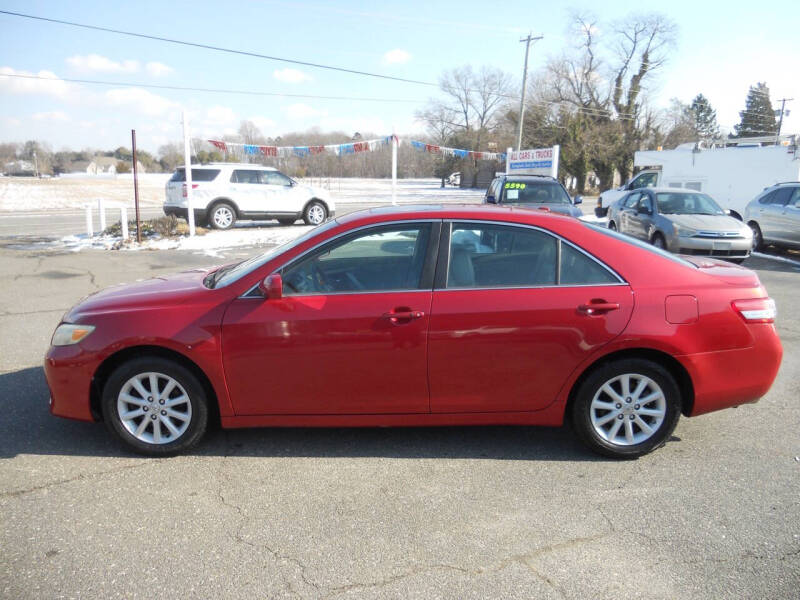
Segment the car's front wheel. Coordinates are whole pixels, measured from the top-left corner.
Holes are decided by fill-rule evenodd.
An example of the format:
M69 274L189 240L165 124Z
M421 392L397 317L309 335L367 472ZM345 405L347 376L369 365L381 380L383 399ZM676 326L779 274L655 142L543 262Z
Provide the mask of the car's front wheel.
M207 427L208 417L207 399L203 387L192 372L180 364L162 357L142 357L125 362L113 371L104 385L102 397L102 413L107 426L122 442L137 453L152 456L168 456L183 452L195 445L202 437Z
M210 212L209 219L208 219L211 226L216 229L223 230L230 229L236 223L236 213L234 207L225 202L220 202L215 205Z
M660 364L644 359L624 359L611 362L596 370L585 379L576 392L572 405L572 422L577 435L589 448L603 455L615 458L636 458L648 453L665 443L674 430L680 417L681 397L679 388L673 376Z
M666 250L666 242L664 236L660 233L656 233L652 239L652 244L657 248L664 250Z
M309 203L306 207L303 214L303 219L306 225L318 225L324 222L327 217L327 210L324 204L316 200Z
M616 231L617 229L616 225L614 221L610 221L608 224L608 229L613 230L611 231Z
M760 229L760 226L756 222L752 221L748 224L751 229L753 233L753 243L752 248L756 251L762 250L764 246L763 235Z

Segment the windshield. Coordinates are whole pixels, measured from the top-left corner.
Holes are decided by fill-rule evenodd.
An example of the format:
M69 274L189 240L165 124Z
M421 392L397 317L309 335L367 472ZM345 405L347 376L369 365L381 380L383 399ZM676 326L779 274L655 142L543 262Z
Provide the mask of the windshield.
M688 267L697 268L694 264L678 257L666 251L632 237L593 223L581 220L580 222L594 230L626 243L648 251Z
M338 224L335 220L331 220L308 231L299 237L239 263L222 267L208 276L206 286L213 288L220 288L229 285L257 269L280 254L300 245L311 238L332 228Z
M509 181L507 180L504 185L501 202L515 204L540 204L544 203L551 204L571 204L570 197L559 183L552 181Z
M688 214L721 215L725 213L711 197L705 194L697 193L675 192L667 193L656 193L656 199L658 207L658 212L662 214Z

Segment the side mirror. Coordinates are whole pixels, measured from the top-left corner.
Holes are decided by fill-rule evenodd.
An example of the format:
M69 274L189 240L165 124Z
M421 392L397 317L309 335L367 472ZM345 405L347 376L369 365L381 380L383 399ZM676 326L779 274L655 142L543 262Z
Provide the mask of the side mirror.
M495 204L497 203L496 199L493 195L490 195L486 196L486 202L489 203Z
M583 200L583 197L580 195L576 195L574 198L574 205L582 204Z
M266 299L271 300L280 299L282 296L282 279L281 274L273 273L257 284L259 289Z
M641 214L652 215L652 210L648 208L642 207L637 207L637 214Z

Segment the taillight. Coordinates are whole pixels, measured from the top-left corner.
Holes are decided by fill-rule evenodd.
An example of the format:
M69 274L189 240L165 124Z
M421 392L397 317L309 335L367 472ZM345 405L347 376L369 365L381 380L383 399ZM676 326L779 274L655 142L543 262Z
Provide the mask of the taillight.
M755 298L753 299L745 299L733 301L732 305L736 312L738 312L747 323L773 323L777 315L776 306L774 300L770 298Z
M187 197L187 185L185 182L182 186L182 195L184 198ZM196 189L198 188L198 184L192 184L192 189Z

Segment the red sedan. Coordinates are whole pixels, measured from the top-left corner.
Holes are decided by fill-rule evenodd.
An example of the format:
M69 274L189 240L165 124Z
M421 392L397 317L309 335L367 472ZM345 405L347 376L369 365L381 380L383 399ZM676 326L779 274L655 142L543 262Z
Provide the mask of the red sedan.
M774 326L775 308L755 272L713 259L676 257L637 241L572 218L523 209L480 206L419 206L370 210L331 220L288 244L236 264L109 288L85 299L63 317L44 361L54 415L89 421L101 420L132 449L150 455L169 455L185 450L200 441L211 418L225 427L306 426L560 425L569 418L578 436L593 450L612 457L638 457L665 443L682 415L693 416L756 400L769 390L780 365L782 348Z

